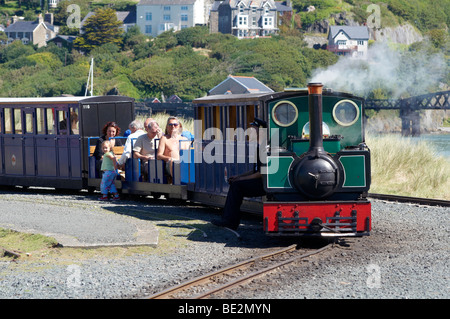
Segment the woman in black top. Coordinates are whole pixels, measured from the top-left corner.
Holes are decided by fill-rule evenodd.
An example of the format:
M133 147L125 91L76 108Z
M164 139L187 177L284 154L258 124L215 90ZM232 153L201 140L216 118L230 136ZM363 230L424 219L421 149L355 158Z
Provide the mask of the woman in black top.
M102 130L102 135L97 141L95 149L93 155L96 159L96 168L100 177L100 169L102 161L103 152L101 148L102 142L106 140L111 140L111 147L118 146L123 146L121 139L115 139L115 137L119 136L121 130L119 126L114 122L107 122Z

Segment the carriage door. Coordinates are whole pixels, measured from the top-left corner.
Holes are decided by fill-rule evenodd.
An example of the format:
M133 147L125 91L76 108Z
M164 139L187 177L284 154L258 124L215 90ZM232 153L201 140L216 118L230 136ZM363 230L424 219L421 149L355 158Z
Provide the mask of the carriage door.
M133 100L128 98L119 97L120 100L116 101L117 98L113 96L106 97L90 98L80 103L80 134L83 138L83 147L85 156L83 156L84 177L88 177L89 159L88 155L90 152L88 144L88 137L97 137L102 135L102 129L107 122L112 121L116 122L121 129L121 133L118 135L122 136L129 124L134 118L134 107ZM95 139L93 142L90 143L95 143Z
M4 171L6 175L12 175L23 176L24 170L23 160L22 118L22 111L18 108L4 108L4 121L5 125L3 141L4 145Z
M74 105L62 105L55 108L55 116L56 132L55 143L57 154L56 162L57 168L57 176L63 178L81 178L81 161L80 142L78 128L78 108L76 104Z
M36 163L35 140L35 127L36 109L33 107L24 107L21 112L22 124L22 132L23 158L24 162L23 164L24 174L22 175L29 176L36 176Z

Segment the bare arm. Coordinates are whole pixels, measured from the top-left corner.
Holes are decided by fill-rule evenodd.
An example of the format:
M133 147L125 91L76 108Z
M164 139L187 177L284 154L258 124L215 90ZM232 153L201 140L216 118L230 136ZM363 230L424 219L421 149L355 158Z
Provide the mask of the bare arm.
M164 154L165 151L167 138L164 135L160 140L157 155L157 159L166 161L167 163L171 158L171 157Z
M146 160L150 159L150 155L143 155L140 153L135 151L133 157L136 159Z

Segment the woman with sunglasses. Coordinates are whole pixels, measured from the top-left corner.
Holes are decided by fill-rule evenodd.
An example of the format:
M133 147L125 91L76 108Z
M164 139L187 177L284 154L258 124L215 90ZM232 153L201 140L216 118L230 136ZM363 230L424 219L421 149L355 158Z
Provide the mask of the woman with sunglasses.
M165 135L160 139L159 147L158 148L157 159L162 160L166 162L166 174L169 184L173 183L172 182L172 178L173 174L172 169L173 165L171 164L175 161L179 161L180 155L180 143L183 150L185 148L184 144L187 144L187 147L189 147L189 140L185 137L181 135L181 125L177 117L172 116L168 118L168 119L165 131ZM180 142L181 141L187 141L185 142Z

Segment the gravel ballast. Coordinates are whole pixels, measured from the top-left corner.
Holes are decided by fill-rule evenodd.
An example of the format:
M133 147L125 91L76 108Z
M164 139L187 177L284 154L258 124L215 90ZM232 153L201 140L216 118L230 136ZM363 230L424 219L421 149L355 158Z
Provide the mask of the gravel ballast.
M68 214L60 221L54 211L61 210L61 205L72 214L75 222L85 212L80 205L109 210L110 223L91 226L99 231L93 234L91 229L86 229L86 234L76 234L82 242L82 236L89 236L94 242L97 235L108 238L115 233L122 240L132 232L129 225L120 225L120 218L135 218L152 224L160 233L158 247L122 257L91 251L90 257L77 260L61 260L54 257L36 259L23 256L15 261L9 258L0 258L0 298L26 299L83 298L141 298L158 291L165 287L237 262L252 256L262 255L269 250L288 244L290 239L278 239L264 236L260 219L250 216L244 216L239 231L241 238L226 230L211 225L209 221L217 216L218 211L200 206L164 205L164 201L122 201L118 203L98 203L92 195L79 194L23 193L0 192L0 206L9 208L7 212L2 209L0 214L14 214L15 210L23 215L21 202L42 201L48 203L48 209L40 209L37 216L31 210L27 221L22 221L29 228L37 229L44 219L50 222L53 233L63 231L67 224ZM373 215L371 236L359 238L345 239L326 252L274 273L269 283L253 289L241 289L223 297L228 298L264 298L284 299L323 298L399 298L421 298L444 299L449 298L449 208L420 206L407 204L388 203L372 200ZM38 216L34 227L26 224ZM9 218L11 223L20 224L20 220ZM75 224L65 230L73 233Z

